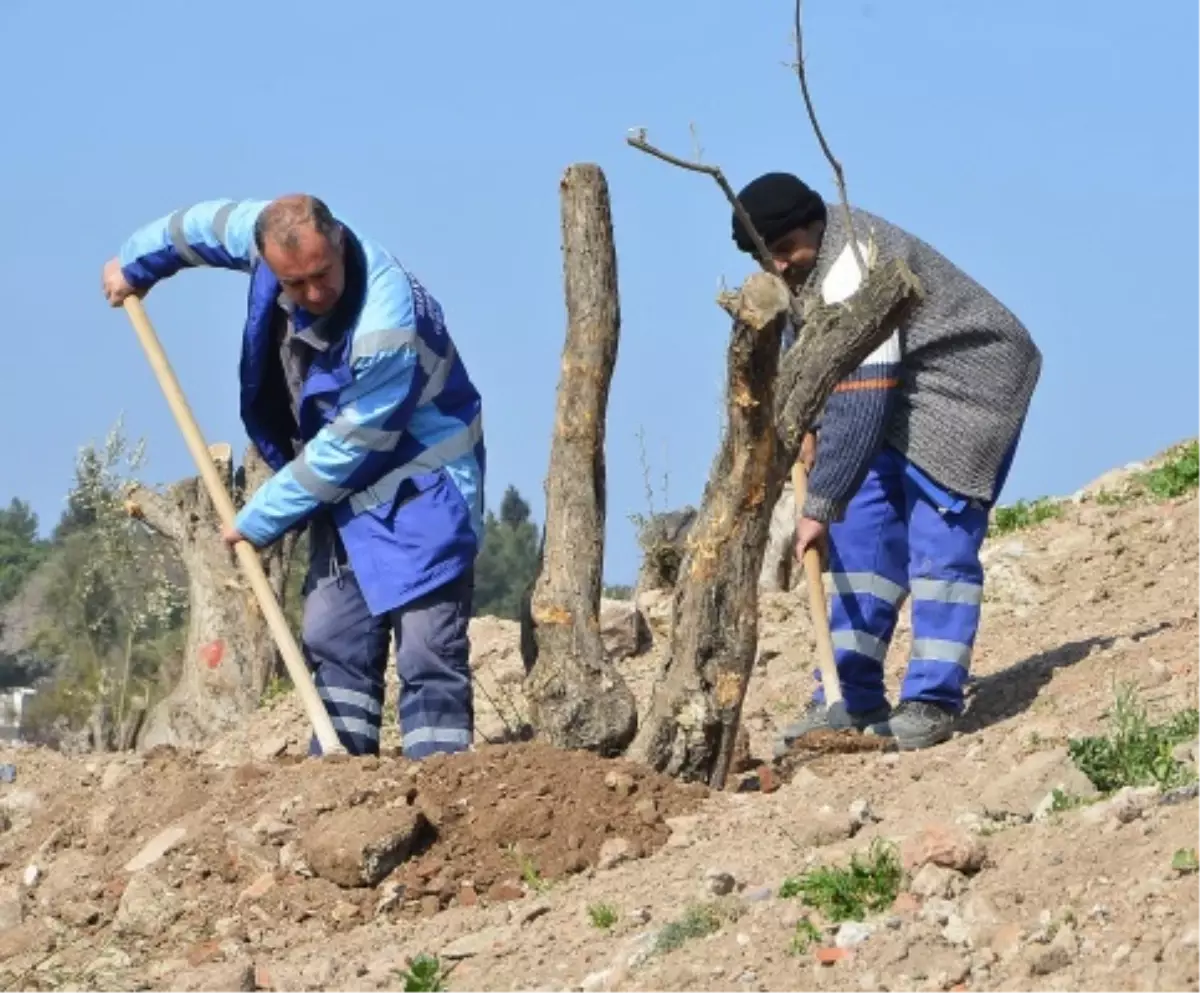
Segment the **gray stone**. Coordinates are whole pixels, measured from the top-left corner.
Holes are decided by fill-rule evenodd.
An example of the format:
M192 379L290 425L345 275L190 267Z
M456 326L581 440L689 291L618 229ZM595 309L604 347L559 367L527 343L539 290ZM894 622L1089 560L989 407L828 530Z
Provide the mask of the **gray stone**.
M626 945L618 955L618 961L624 968L635 969L648 960L653 953L659 936L659 930L651 930L639 935Z
M1034 975L1048 975L1064 968L1072 962L1078 953L1078 938L1073 927L1068 923L1058 929L1053 938L1047 945L1033 946L1028 951L1028 961L1030 972Z
M853 921L846 921L840 925L835 937L835 945L840 948L852 948L865 941L870 937L874 930L869 924Z
M132 958L127 952L118 948L108 948L88 964L84 970L84 974L92 976L127 969L132 963Z
M238 993L250 993L256 989L254 963L242 955L232 961L212 963L184 970L174 978L172 985L167 987L188 993L213 990L234 991Z
M148 868L158 862L166 855L179 846L186 837L187 829L182 825L174 825L165 829L144 845L140 852L127 862L124 868L126 872L136 873Z
M1058 971L1070 964L1071 958L1063 948L1052 945L1034 945L1027 951L1027 961L1030 973L1034 975L1048 975Z
M794 826L793 838L800 847L822 847L833 844L851 837L859 825L846 813L836 813L825 806Z
M909 888L912 893L922 897L934 897L946 899L953 899L962 893L966 885L966 879L963 873L927 862L913 877Z
M289 746L289 738L281 735L266 739L254 748L255 757L262 761L267 761L283 754Z
M1032 753L1006 773L1002 774L987 786L980 795L980 804L987 813L994 817L1009 814L1025 818L1032 817L1046 797L1057 789L1065 795L1090 799L1100 795L1095 787L1075 765L1065 747Z
M164 933L182 913L179 897L166 883L147 870L133 875L128 882L120 900L113 926L118 933L146 938L152 938Z
M942 930L942 937L950 944L967 946L971 944L971 932L964 920L956 914L951 914Z
M273 817L265 816L257 821L251 829L260 844L281 845L296 830L293 826Z
M596 993L609 989L609 985L613 975L613 970L609 969L606 969L588 974L583 980L580 986L582 993Z
M345 888L375 886L397 866L408 858L420 832L428 826L424 814L415 808L391 808L379 810L360 805L336 812L318 819L301 840L301 849L306 863L316 875Z
M948 900L939 898L930 898L923 905L920 912L920 918L940 926L945 926L953 916L957 916L956 905Z
M616 661L639 655L648 649L652 642L652 635L646 619L634 601L602 599L600 603L599 616L600 634L609 658Z
M625 838L608 838L601 846L597 861L597 868L603 870L610 869L632 858L631 845Z
M1153 787L1124 787L1107 800L1084 808L1081 814L1083 821L1090 824L1102 824L1107 821L1112 821L1118 824L1127 824L1141 817L1144 812L1158 800L1158 790Z
M870 823L879 821L880 819L875 813L869 801L863 798L859 798L852 802L849 807L849 816L854 823L860 826L864 826Z
M441 950L441 957L451 961L463 959L488 952L502 945L512 937L512 930L507 927L488 927L464 935L451 942Z
M773 888L767 886L749 888L743 892L742 899L749 903L756 903L765 902L771 900L774 894Z

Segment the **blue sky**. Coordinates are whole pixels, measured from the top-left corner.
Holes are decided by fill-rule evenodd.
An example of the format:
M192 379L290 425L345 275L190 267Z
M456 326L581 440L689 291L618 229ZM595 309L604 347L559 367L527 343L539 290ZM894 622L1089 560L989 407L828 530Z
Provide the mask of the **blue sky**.
M490 4L210 0L201 5L140 2L112 5L0 0L0 88L7 93L0 207L5 226L0 261L7 298L6 394L0 498L24 497L50 527L61 511L77 447L102 435L119 414L149 446L148 478L168 482L194 470L124 314L107 309L98 290L101 265L138 224L199 199L315 192L396 253L444 304L456 342L485 398L491 505L514 482L540 515L564 325L557 183L567 164L590 160L605 168L613 201L624 329L609 410L609 580L632 580L638 556L628 515L648 509L636 434L643 429L657 507L698 501L717 442L727 318L713 303L721 278L735 284L753 267L731 245L727 205L708 178L680 173L623 145L627 128L645 126L655 142L687 154L695 121L706 159L722 165L736 187L768 169L794 170L833 198L832 179L805 119L790 59L791 0ZM1044 372L1005 499L1068 492L1108 469L1197 432L1197 12L1194 4L1015 0L807 0L808 73L826 133L846 167L852 201L922 236L993 291L1027 323L1045 355ZM187 271L152 292L147 306L208 439L241 442L236 377L245 276Z

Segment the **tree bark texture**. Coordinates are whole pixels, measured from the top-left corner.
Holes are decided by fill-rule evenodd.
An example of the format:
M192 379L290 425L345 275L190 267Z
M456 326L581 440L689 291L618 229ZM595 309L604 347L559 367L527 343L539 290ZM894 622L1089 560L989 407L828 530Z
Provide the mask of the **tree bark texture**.
M773 396L781 336L791 302L786 286L779 278L763 273L752 275L738 293L723 294L719 302L735 320L728 352L727 423L698 514L689 531L675 589L674 618L664 673L656 685L649 712L634 746L634 756L659 770L686 778L710 780L717 766L723 727L732 722L755 651L757 638L757 582L770 512L783 479L772 479L776 448ZM724 762L732 758L732 736Z
M907 266L898 261L883 265L871 275L850 302L829 306L804 301L805 322L797 341L780 363L778 341L792 302L784 284L775 276L756 272L737 293L723 294L719 301L735 320L728 361L728 424L705 491L700 513L690 532L674 598L674 619L668 655L631 756L663 772L722 788L733 756L742 703L757 650L758 590L771 517L804 435L834 387L897 327L909 302L919 294L919 285Z
M557 395L555 422L546 487L546 516L542 559L523 626L522 649L528 674L524 685L535 731L557 747L594 750L602 754L619 754L633 738L637 724L636 704L629 689L604 652L598 615L602 586L606 503L605 422L610 383L617 356L620 320L616 261L607 184L603 172L593 164L569 166L560 184L567 328Z
M187 573L189 614L185 654L179 681L170 693L150 711L138 743L144 749L164 744L186 748L203 747L219 734L237 725L258 706L268 681L280 669L279 655L254 596L238 569L236 558L221 539L219 520L201 480L196 476L175 484L162 494L140 487L130 495L129 511L172 542ZM242 469L234 474L228 446L216 444L209 449L237 507L271 474L253 444L247 448ZM261 553L261 559L276 598L282 598L297 536L294 532Z

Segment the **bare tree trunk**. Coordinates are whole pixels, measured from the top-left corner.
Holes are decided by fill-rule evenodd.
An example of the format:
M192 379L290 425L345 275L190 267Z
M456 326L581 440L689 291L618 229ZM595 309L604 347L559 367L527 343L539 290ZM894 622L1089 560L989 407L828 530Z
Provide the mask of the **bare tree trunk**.
M606 502L605 421L610 382L617 355L620 325L616 262L607 185L602 170L592 164L568 167L561 183L563 250L568 325L557 396L556 417L546 488L546 518L542 561L523 626L522 647L528 673L525 688L535 729L555 746L617 754L629 744L636 730L636 706L632 693L606 657L600 635L598 614L602 580Z
M267 682L279 666L278 654L252 591L240 575L236 560L221 538L218 518L201 480L194 477L173 485L164 495L142 488L131 494L130 511L172 542L188 576L188 628L184 660L178 684L146 717L139 744L144 749L167 743L177 747L201 747L239 722L257 707ZM220 474L238 506L271 473L253 446L248 446L236 484L228 445L213 445L211 449ZM260 554L275 596L282 597L296 535L292 534Z
M757 636L757 585L769 516L783 480L773 471L776 465L773 393L781 336L791 301L786 287L778 277L755 273L738 293L722 295L720 303L735 319L728 355L727 423L697 519L691 527L675 590L675 617L667 660L634 749L636 757L672 774L708 780L718 759L722 727L730 722L732 710L740 704L743 684L753 661ZM727 765L733 751L721 757Z
M758 587L771 514L804 435L836 383L857 366L891 332L920 288L905 263L895 260L874 271L848 305L808 305L801 337L779 364L779 338L791 301L780 279L764 273L753 274L736 294L723 294L720 303L735 319L729 352L728 423L688 545L675 594L675 615L669 652L631 756L661 771L722 787L734 752L741 708L757 648Z

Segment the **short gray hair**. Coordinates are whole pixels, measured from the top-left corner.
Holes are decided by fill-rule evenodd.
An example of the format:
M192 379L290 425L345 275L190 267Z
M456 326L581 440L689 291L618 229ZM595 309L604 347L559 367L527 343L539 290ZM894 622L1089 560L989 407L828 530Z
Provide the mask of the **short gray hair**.
M317 197L299 194L282 197L273 201L263 209L256 220L254 228L254 240L259 253L263 253L268 240L287 250L292 250L298 245L298 230L304 227L311 227L333 244L338 245L341 239L341 228L327 205Z

